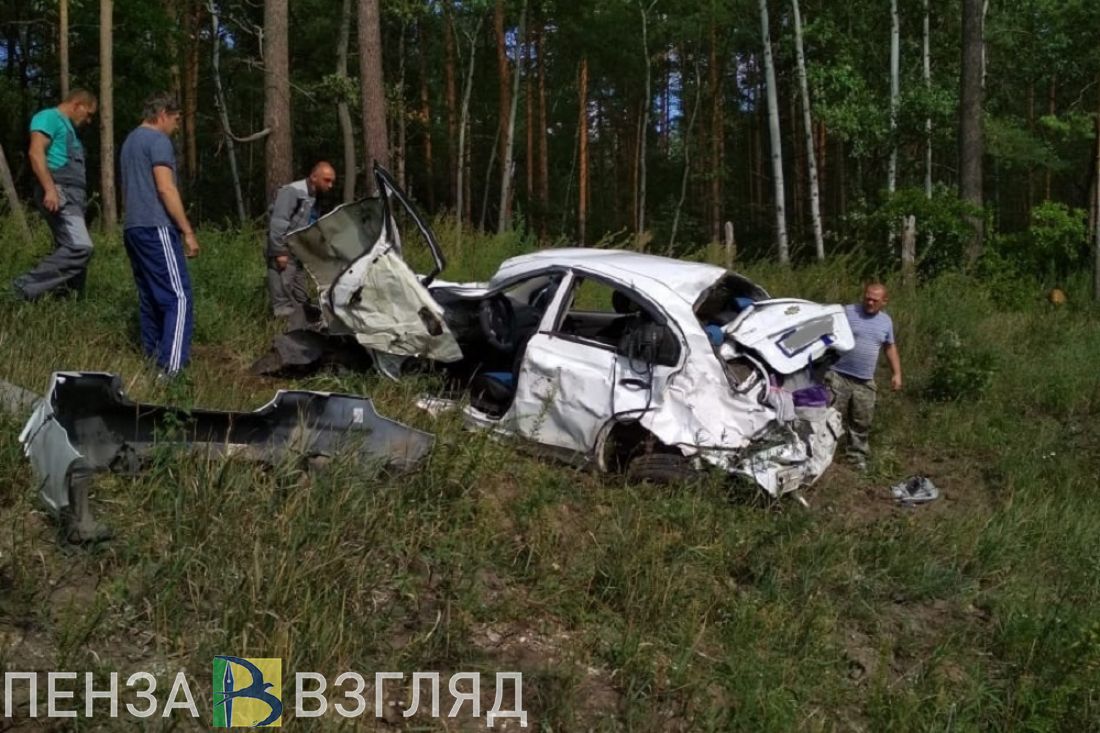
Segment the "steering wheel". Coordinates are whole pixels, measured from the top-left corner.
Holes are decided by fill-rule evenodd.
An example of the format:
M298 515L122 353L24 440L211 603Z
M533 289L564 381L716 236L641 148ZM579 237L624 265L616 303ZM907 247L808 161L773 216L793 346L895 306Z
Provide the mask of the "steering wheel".
M517 339L514 308L510 299L501 292L492 297L482 301L479 307L479 320L482 332L490 345L499 351L508 352L514 351Z

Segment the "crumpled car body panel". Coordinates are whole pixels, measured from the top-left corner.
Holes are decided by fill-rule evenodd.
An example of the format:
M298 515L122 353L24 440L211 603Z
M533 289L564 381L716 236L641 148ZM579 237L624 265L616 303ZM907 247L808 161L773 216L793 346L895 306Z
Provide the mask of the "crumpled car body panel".
M46 396L36 405L19 438L40 482L40 496L54 512L69 506L71 484L75 475L109 470L122 473L137 471L154 444L173 443L205 448L212 453L241 456L272 465L288 456L327 457L346 452L365 464L381 464L400 470L413 467L431 451L435 437L379 415L368 398L312 391L279 391L271 402L250 413L198 409L188 410L132 402L124 395L120 378L115 374L92 372L58 372L53 375Z

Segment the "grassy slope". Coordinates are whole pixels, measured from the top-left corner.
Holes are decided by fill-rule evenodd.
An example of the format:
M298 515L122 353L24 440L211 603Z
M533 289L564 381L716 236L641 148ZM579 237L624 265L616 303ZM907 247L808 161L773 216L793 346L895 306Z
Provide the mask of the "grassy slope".
M1100 511L1097 506L1100 334L1095 311L1044 307L1000 313L973 283L951 276L892 301L910 390L881 400L872 475L862 478L836 466L809 495L812 507L766 506L731 495L716 481L665 489L631 485L519 456L512 447L462 433L452 420L434 424L410 405L423 384L390 384L371 375L324 375L294 385L373 395L384 413L438 432L438 449L421 472L394 480L337 464L310 476L291 463L267 473L245 464L166 452L139 478L104 477L95 498L118 538L91 550L58 547L54 525L41 511L16 439L20 421L0 415L0 663L12 669L189 669L193 680L207 680L211 655L281 656L287 670L524 671L525 703L541 730L757 730L1100 729ZM274 333L265 316L258 237L205 234L203 256L193 263L197 324L191 382L165 395L135 350L135 298L125 257L116 241L100 243L86 301L0 304L0 377L41 391L54 368L120 371L133 399L238 408L255 408L286 383L248 377L246 369ZM922 401L918 389L932 366L934 344L947 328L994 355L997 376L985 397L953 405ZM788 273L769 268L749 272L774 293L846 301L858 286L843 263ZM445 232L453 262L447 279L483 277L522 245L511 237L458 244ZM943 500L919 510L897 509L884 499L884 485L917 471L928 472L946 492ZM6 282L34 257L1 232L0 277Z

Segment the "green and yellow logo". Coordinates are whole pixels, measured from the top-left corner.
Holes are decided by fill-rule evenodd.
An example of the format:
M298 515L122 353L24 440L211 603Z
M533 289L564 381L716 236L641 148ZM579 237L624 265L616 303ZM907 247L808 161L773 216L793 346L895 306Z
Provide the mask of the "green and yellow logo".
M281 658L242 658L231 656L216 656L213 660L213 727L281 727L283 706L281 700Z

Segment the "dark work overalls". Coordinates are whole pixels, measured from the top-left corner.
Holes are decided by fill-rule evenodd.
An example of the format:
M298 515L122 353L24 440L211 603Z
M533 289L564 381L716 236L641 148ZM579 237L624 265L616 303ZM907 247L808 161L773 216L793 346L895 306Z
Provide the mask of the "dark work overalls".
M66 134L66 162L62 167L49 171L58 191L59 207L57 212L49 212L43 205L44 192L40 185L35 186L35 201L50 227L55 247L54 251L39 261L37 265L14 281L17 294L29 300L33 300L53 290L82 293L84 288L88 264L93 251L85 220L86 194L86 171L84 150L77 139L72 126L68 124Z

